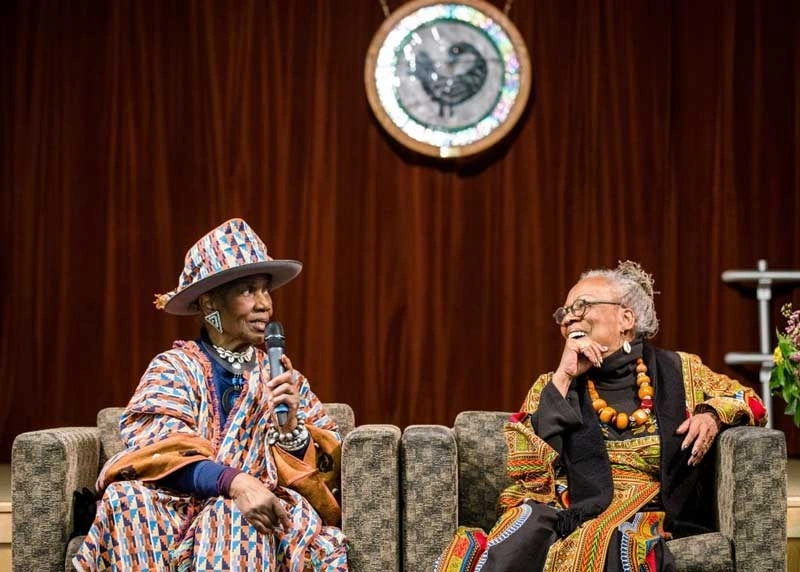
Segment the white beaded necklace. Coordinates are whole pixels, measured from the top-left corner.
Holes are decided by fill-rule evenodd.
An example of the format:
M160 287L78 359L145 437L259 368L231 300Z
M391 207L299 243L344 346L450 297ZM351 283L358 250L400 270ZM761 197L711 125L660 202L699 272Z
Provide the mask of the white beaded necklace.
M254 347L250 346L245 352L235 352L212 344L212 346L219 355L222 358L231 364L232 368L236 370L241 370L244 363L250 361L253 355Z

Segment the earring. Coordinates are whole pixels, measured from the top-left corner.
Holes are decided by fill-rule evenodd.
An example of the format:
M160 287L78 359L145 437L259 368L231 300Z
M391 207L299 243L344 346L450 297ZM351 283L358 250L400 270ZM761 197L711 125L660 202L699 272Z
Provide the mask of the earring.
M223 331L220 314L218 310L214 310L214 311L204 316L205 321L207 322L216 330L221 334Z
M625 340L622 346L623 350L626 354L630 354L632 350L631 346L628 340Z

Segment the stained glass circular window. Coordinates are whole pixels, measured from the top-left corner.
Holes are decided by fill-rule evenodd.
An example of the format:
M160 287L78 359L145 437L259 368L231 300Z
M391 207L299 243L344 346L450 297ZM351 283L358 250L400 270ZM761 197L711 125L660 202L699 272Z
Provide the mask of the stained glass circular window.
M509 132L522 114L530 92L531 68L527 50L517 29L503 13L483 0L459 0L450 2L415 0L402 6L387 18L372 40L366 59L365 80L369 102L376 116L387 131L402 144L423 154L438 157L456 157L475 154L493 145Z

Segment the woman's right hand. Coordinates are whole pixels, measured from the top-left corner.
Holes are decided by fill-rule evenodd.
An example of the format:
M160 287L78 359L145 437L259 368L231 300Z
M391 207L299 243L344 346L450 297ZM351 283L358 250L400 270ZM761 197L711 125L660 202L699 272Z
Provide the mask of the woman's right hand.
M291 526L291 522L287 513L281 504L277 496L260 481L251 475L243 472L238 474L231 483L229 490L229 494L247 521L261 533L266 533L272 529L281 528L288 530Z
M570 384L573 378L584 373L593 366L598 367L603 363L603 353L609 349L587 336L575 339L570 338L566 340L559 365L552 377L552 382L563 396L566 396Z

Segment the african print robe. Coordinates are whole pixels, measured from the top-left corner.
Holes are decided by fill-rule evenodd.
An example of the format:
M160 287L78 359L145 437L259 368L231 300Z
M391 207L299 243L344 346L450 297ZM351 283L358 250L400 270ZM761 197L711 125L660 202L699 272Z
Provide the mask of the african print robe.
M218 403L209 361L196 342L176 342L172 349L154 358L121 418L122 439L127 449L108 461L97 480L97 490L104 492L91 530L73 561L78 570L97 570L111 567L116 570L273 570L299 572L305 569L339 571L347 570L344 535L338 528L324 525L321 518L305 498L292 489L279 487L277 470L266 436L270 423L266 382L270 377L266 353L256 350L257 367L244 375L245 388L229 414L226 427L219 426ZM292 523L292 528L261 534L246 521L233 500L219 496L203 499L159 488L154 482L182 465L175 456L192 460L207 458L242 470L257 478L278 496ZM302 378L299 410L306 413L308 425L327 430L341 442L336 425L328 416L306 380ZM136 474L136 464L126 465L128 459L140 459L144 454L157 463L162 456L173 459L168 469L157 468L144 475Z
M662 466L672 462L673 451L684 437L673 435L678 422L692 414L714 411L724 425L764 425L766 421L764 406L753 390L707 368L696 355L671 352L645 346L645 356L655 381L655 371L670 371L672 379L656 380L656 409L661 403L664 425L659 436L658 428L652 425L637 427L629 439L611 440L604 434L606 453L610 462L613 486L612 501L600 515L587 521L560 540L552 531L556 513L569 507L569 483L565 473L557 469L558 452L534 431L528 416L537 411L543 391L552 378L552 373L541 375L529 391L521 410L506 423L504 431L508 450L507 473L515 483L502 492L498 503L501 516L489 534L475 528L461 527L433 568L438 572L478 572L484 568L508 570L542 570L546 572L599 572L606 569L611 544L616 548L613 569L653 572L660 569L661 558L656 558L654 548L671 535L664 527L666 516L664 509L650 511L648 502L670 500L670 506L693 503L696 499L663 499L663 493L671 491L672 480L683 480L689 449L681 460L682 469ZM489 562L493 550L498 554L514 554L515 562ZM679 414L671 423L666 422L668 405ZM655 366L674 360L675 368ZM664 446L670 450L670 458L664 458Z

